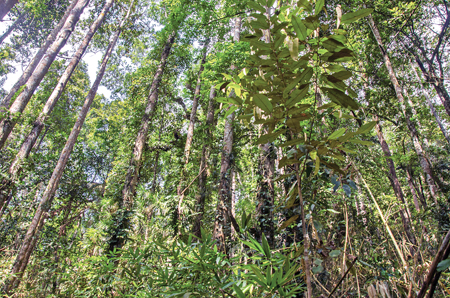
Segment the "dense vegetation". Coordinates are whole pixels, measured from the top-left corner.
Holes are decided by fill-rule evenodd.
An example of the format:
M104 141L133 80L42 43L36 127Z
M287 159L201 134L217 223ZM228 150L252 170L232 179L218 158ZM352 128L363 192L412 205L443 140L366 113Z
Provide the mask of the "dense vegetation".
M419 1L249 0L23 0L2 0L0 7L0 112L0 280L2 297L430 297L450 297L450 146L449 45L450 5L444 0ZM85 59L87 53L101 53L101 60ZM98 62L98 70L93 78L87 70Z

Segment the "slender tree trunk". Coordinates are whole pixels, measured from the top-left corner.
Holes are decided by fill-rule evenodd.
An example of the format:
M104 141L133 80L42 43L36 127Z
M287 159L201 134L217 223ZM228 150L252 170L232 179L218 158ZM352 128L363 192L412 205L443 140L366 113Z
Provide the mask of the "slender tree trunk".
M27 15L26 13L22 13L11 26L9 26L7 30L0 36L0 46L4 41L23 21L26 17Z
M411 138L421 166L426 175L426 180L430 189L430 192L435 201L437 197L437 191L435 183L433 179L431 167L430 166L424 155L422 146L419 140L417 131L415 125L411 120L410 112L406 109L405 102L401 89L397 79L389 57L386 51L382 42L381 36L375 24L371 15L369 15L369 22L373 33L377 41L382 54L384 58L386 67L388 71L391 82L393 85L398 99L401 105L408 129L409 129Z
M415 245L416 243L416 239L412 231L410 219L408 212L405 211L406 203L404 195L399 182L389 146L385 140L382 130L381 125L377 122L376 129L378 138L383 152L386 158L386 162L388 166L389 172L389 178L391 185L398 200L401 205L400 214L404 229L407 236L410 242ZM378 121L378 119L376 118L373 120Z
M234 111L231 114L227 116L225 123L224 131L223 148L221 159L220 178L218 192L218 202L216 212L213 237L219 241L218 247L220 251L227 252L227 242L231 237L231 173L230 169L233 144L233 137L234 133L233 128L233 124L235 116ZM240 39L241 21L241 17L238 17L235 22L234 35L234 42L238 43ZM235 96L233 91L229 96ZM234 65L230 68L234 70Z
M173 31L169 36L161 55L160 63L156 72L155 72L148 99L147 100L147 104L141 123L141 127L136 138L133 153L125 180L124 186L122 192L122 199L120 203L120 210L125 214L121 218L121 224L117 226L111 238L109 249L110 252L114 251L114 248L121 248L125 242L122 231L127 229L128 223L128 214L131 210L139 177L139 172L142 161L142 157L149 129L157 105L159 88L165 68L169 54L174 43L177 32Z
M48 36L46 40L29 64L24 72L18 80L11 89L7 95L2 101L0 105L0 112L9 109L10 103L11 100L20 88L20 87L24 85L31 76L38 65L42 58L46 53L48 49L53 43L61 30L61 29L65 24L69 16L78 2L80 0L73 0L71 4L67 9L65 13L59 22L51 32Z
M179 199L177 212L178 218L178 222L181 218L182 211L181 208L184 197L183 189L186 172L186 166L189 162L190 151L193 139L196 116L200 97L201 85L201 75L204 69L204 65L206 61L208 42L209 44L209 38L204 45L203 52L203 56L201 62L200 67L197 78L197 83L196 88L194 92L194 97L190 117L190 121L188 129L184 152L185 153L183 167L181 170L181 178L179 184L177 188L177 194Z
M205 142L203 146L202 151L200 166L200 174L198 182L199 193L196 197L195 213L196 214L192 230L193 234L199 238L201 238L201 223L203 218L205 201L208 192L206 188L207 176L207 171L203 169L208 166L210 144L212 136L212 131L214 124L214 118L215 104L214 99L216 95L214 86L211 86L207 113L206 124L206 137Z
M9 13L9 11L20 1L16 0L2 0L0 3L0 21L2 21L5 15Z
M0 123L0 149L2 149L9 135L13 129L17 121L16 119L24 110L34 92L47 72L51 65L73 31L84 9L88 4L90 0L79 0L78 2L67 19L61 32L46 53L33 73L28 80L23 91L21 92L12 105L9 110L10 114L9 117L2 119Z
M447 91L444 84L443 79L438 77L435 72L433 65L428 60L428 66L429 70L427 70L417 54L418 53L413 53L414 57L426 80L428 82L432 84L446 111L450 117L450 96ZM425 57L426 53L422 51L422 52Z
M86 98L83 106L65 145L45 191L42 196L41 201L25 236L22 246L18 254L10 274L23 274L27 266L29 257L33 249L32 245L33 241L37 236L40 230L39 225L43 217L43 215L47 213L51 206L54 195L57 189L64 170L89 110L92 103L97 93L98 88L104 75L106 68L108 62L121 33L124 25L130 14L132 9L131 5L126 16L119 25L119 27L112 37L102 61L100 69L94 82ZM16 287L20 281L13 277L6 286L6 292Z
M415 67L411 62L411 67L416 78L419 84L421 91L424 96L432 114L435 118L436 122L448 143L450 144L450 138L447 131L444 126L440 117L437 113L437 112L432 102L428 93L424 88L422 81L417 72Z
M13 179L19 170L21 161L27 158L31 151L44 127L46 121L50 115L64 90L71 76L79 63L89 44L92 38L103 21L109 10L113 4L114 0L107 0L101 12L89 29L86 35L62 76L60 78L58 83L46 103L42 111L37 119L34 123L31 131L26 138L9 169L9 173Z
M416 211L420 211L419 200L418 201L418 196L413 183L411 174L408 168L406 169L408 184L410 188L411 192L411 193L413 197L414 204Z

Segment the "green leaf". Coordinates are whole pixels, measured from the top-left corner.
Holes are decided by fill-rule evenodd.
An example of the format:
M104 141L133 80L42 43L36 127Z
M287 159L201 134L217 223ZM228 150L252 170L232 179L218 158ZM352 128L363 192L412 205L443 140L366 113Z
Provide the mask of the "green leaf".
M255 2L251 1L250 0L247 4L253 9L262 12L260 13L265 13L266 11L266 9L262 6Z
M312 267L312 271L314 274L318 274L321 273L324 269L325 268L321 265L318 266L313 268Z
M440 272L444 271L445 270L449 267L450 267L450 259L448 259L441 261L437 266L437 271Z
M339 105L352 110L356 110L360 107L359 106L353 99L341 91L340 91L336 89L328 88L323 88L322 86L321 90L327 93L331 100Z
M233 88L237 96L240 97L241 95L241 86L237 85L239 84L233 83L231 83L230 82L229 87Z
M330 252L329 255L330 257L334 258L338 257L341 253L341 251L339 250L334 250Z
M283 97L286 99L292 89L298 84L300 83L309 81L313 74L313 70L311 67L307 67L298 77L287 86L283 92Z
M300 7L301 7L305 8L308 12L312 12L312 6L309 1L310 0L300 0L297 5Z
M267 96L260 94L255 94L253 97L253 99L256 105L260 108L267 113L271 113L273 109L272 103L271 103L267 97Z
M237 109L239 108L236 106L230 106L228 110L225 114L224 117L226 118Z
M294 16L292 18L292 24L299 40L304 41L306 40L307 36L307 29L306 27L303 23L300 17Z
M270 259L271 255L270 248L266 237L264 233L262 233L261 242L262 240L262 246L265 254L268 259Z
M239 298L246 298L245 294L242 291L235 283L233 286L234 291L235 291Z
M341 72L334 73L331 77L339 81L347 80L348 78L352 77L352 73L349 71L339 71ZM333 80L329 78L328 79L333 82Z
M286 129L276 132L263 135L259 138L258 139L255 144L264 144L268 142L273 142L279 136L285 132L286 132Z
M285 105L289 108L299 102L307 96L309 90L309 86L308 84L305 88L298 90L298 89L291 93L290 98L287 100Z
M325 0L316 0L315 9L315 15L318 15L323 8L325 3Z
M344 128L342 128L332 133L328 138L328 140L333 140L338 138L344 134L346 129Z
M224 103L227 104L231 103L230 99L226 97L216 97L215 100L220 103Z
M374 128L377 123L376 121L371 121L361 126L355 133L356 134L362 134L366 133L370 131Z
M346 24L351 23L359 19L367 16L373 12L373 9L369 9L368 8L364 9L361 9L355 12L348 13L343 15L341 21L342 24Z
M283 223L280 227L279 230L283 230L284 229L290 225L294 222L296 221L299 216L298 214L296 215L295 215L290 218L284 222Z

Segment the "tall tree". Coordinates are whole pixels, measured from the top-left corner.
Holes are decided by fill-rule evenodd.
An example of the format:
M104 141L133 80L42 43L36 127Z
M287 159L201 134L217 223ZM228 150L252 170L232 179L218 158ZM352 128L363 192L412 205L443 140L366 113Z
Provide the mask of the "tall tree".
M70 13L58 37L49 48L37 67L27 81L23 90L15 100L8 111L10 115L0 121L0 149L3 148L8 137L12 131L17 121L16 119L24 110L33 94L47 72L57 55L66 43L67 40L73 31L84 9L89 3L90 0L79 0Z
M109 60L125 24L129 17L133 8L133 2L130 6L126 15L119 24L118 28L112 37L104 55L98 74L87 96L72 130L62 151L59 159L48 184L43 194L36 212L26 234L11 271L12 277L5 286L6 293L19 285L22 276L26 268L30 255L33 251L36 240L42 227L45 215L51 207L53 198L57 189L63 173L85 120L103 77Z
M184 153L183 167L181 171L181 178L177 190L177 194L179 198L178 209L178 216L180 220L182 209L182 203L185 195L182 188L184 187L184 182L186 166L189 162L189 158L193 139L195 123L197 115L197 110L199 103L201 87L202 87L202 80L201 76L203 72L207 54L207 50L209 42L209 39L207 39L204 44L203 50L203 54L198 73L197 78L197 82L196 87L194 92L194 96L192 104L190 117L185 146Z
M119 224L114 230L110 240L109 251L112 252L116 248L121 248L126 240L122 232L127 229L129 222L129 217L133 203L139 178L139 172L149 129L157 105L159 88L170 52L175 40L177 33L174 29L169 35L162 51L159 65L154 75L149 94L145 111L141 121L141 125L134 144L133 155L130 161L128 170L122 192L122 198L120 201L120 213L118 217Z
M431 194L435 201L438 195L436 186L433 177L432 171L429 163L426 159L424 155L424 151L418 136L418 134L415 123L411 120L412 116L408 109L406 107L405 100L395 72L387 52L386 52L381 36L372 16L368 16L369 23L376 40L383 56L386 68L387 68L391 82L393 86L397 97L400 103L407 125L414 147L419 159L420 164L426 176L426 180Z
M10 166L8 172L10 179L4 179L0 188L0 207L6 199L10 186L10 185L19 171L21 162L28 157L45 125L45 121L50 115L62 94L72 74L78 65L90 42L95 33L100 26L115 0L107 0L101 12L89 29L85 37L60 79L47 101L41 113L34 123L32 128L22 145L14 160Z
M231 227L233 218L231 212L232 206L231 201L232 197L231 192L232 185L231 176L231 169L232 155L234 132L233 128L235 116L234 110L231 114L226 117L225 122L222 153L220 170L218 194L218 200L215 218L213 237L218 240L219 244L218 246L220 250L226 252L227 250L227 243L231 238ZM237 17L235 21L233 41L237 44L240 40L241 26L242 17ZM235 67L231 66L232 72ZM229 96L235 96L234 92L233 93Z
M20 1L16 0L3 0L0 4L0 21L2 21L5 15L9 13L9 11Z
M43 44L31 61L23 73L17 81L13 86L9 92L2 100L0 104L0 111L5 109L9 109L11 100L17 92L28 80L31 76L41 60L44 56L49 48L54 42L67 20L70 15L78 2L78 0L73 0L71 4L67 9L65 13L61 19L48 36Z

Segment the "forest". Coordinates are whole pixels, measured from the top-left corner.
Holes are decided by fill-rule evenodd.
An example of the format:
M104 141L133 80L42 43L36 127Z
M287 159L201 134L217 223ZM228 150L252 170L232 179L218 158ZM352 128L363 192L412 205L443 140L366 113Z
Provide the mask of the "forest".
M0 297L220 297L247 298L272 297L339 298L450 297L450 59L450 4L445 0L77 0L0 0Z

